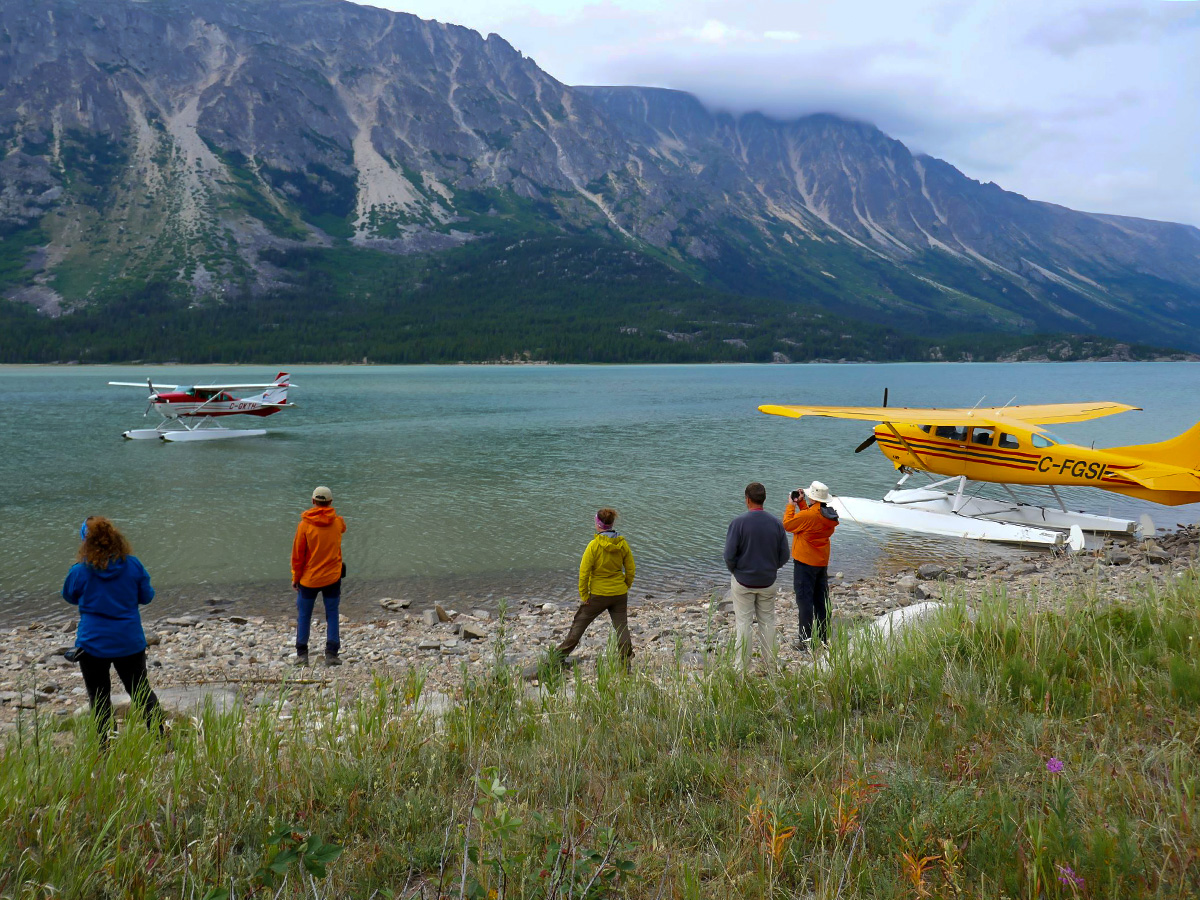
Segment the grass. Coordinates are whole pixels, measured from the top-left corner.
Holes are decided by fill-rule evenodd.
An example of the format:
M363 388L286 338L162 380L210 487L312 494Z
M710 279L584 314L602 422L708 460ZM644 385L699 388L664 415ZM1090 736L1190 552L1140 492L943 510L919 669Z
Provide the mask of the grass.
M1191 572L1164 594L1150 588L1120 607L1080 595L1055 614L995 595L972 619L961 605L884 646L864 632L840 634L820 665L766 677L738 677L719 659L704 676L678 668L626 676L609 658L540 694L528 694L504 660L502 636L493 670L466 685L439 717L417 712L423 681L418 670L354 699L281 692L273 705L202 715L173 729L168 747L131 723L101 757L87 719L54 734L45 720L27 719L5 745L0 774L0 897L459 897L816 898L1181 897L1200 893L1197 741L1200 734L1200 584Z

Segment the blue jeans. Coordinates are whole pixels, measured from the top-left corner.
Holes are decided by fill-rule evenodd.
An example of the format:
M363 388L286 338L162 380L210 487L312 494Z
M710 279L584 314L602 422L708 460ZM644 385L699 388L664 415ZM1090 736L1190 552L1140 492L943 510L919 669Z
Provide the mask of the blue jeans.
M300 585L297 594L297 632L296 645L298 653L307 653L312 616L318 593L322 595L326 618L327 627L326 654L336 655L340 648L339 619L339 611L341 579L331 584L317 588Z

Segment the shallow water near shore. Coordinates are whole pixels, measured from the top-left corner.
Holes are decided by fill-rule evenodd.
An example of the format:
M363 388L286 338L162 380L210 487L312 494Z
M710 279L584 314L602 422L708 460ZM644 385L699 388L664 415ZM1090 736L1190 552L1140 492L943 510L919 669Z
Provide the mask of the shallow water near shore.
M614 505L638 558L637 596L707 591L724 583L721 553L727 521L742 511L741 493L748 480L764 481L769 508L780 513L787 491L817 478L844 495L880 497L896 480L891 465L875 449L856 455L852 449L870 432L867 423L762 416L755 407L766 402L876 405L887 386L892 405L923 406L1114 400L1144 407L1145 411L1055 429L1063 440L1105 446L1165 440L1200 420L1200 368L1184 363L719 366L293 367L295 408L265 420L267 438L185 445L123 441L121 431L144 424L145 391L106 386L108 380L195 383L269 380L276 372L262 367L0 367L0 476L10 528L0 563L0 600L10 622L71 613L57 593L76 550L78 523L88 514L108 514L126 531L160 593L155 609L164 612L220 603L259 612L290 609L288 557L294 525L315 484L328 484L348 525L346 606L351 615L387 595L490 605L502 597L571 598L579 553L592 533L591 518L598 505ZM833 568L852 576L906 568L923 561L1015 554L1012 550L847 525L838 532ZM1062 492L1070 507L1134 517L1148 511L1161 526L1200 521L1200 505L1168 508L1079 488Z

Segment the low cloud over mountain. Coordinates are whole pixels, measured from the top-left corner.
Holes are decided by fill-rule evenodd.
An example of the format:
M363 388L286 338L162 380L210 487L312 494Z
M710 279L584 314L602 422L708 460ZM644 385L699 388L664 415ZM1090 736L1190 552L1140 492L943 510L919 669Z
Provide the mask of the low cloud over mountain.
M200 0L184 5L119 0L101 5L50 0L0 9L0 287L51 312L150 282L179 284L199 299L289 286L271 260L289 248L366 248L401 253L435 253L494 236L583 233L665 261L693 279L747 294L820 304L848 314L930 332L1000 329L1098 332L1176 345L1200 346L1200 232L1195 227L1073 211L976 182L942 160L916 154L867 123L825 114L791 117L712 111L689 94L642 87L567 87L497 36L334 0L259 3L246 0ZM761 30L762 42L788 44L801 32ZM698 22L699 39L722 40L728 35L708 22Z

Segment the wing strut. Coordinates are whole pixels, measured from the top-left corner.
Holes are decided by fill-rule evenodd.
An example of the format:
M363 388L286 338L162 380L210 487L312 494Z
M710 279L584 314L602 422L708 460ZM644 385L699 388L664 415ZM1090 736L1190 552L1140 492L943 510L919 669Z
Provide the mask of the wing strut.
M893 424L889 422L883 422L893 434L918 462L922 468L927 470L928 468L917 452L897 430Z

